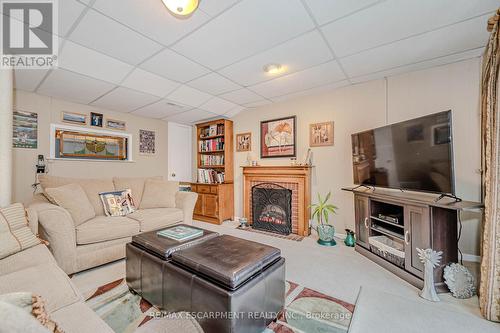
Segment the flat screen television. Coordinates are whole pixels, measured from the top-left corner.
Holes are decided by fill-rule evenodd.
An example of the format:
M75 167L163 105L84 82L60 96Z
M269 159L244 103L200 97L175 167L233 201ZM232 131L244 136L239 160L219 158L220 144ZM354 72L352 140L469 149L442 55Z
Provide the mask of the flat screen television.
M445 111L434 114L390 125L358 133L352 134L352 148L354 180L354 184L429 192L455 194L454 181L453 154L452 125L451 111Z

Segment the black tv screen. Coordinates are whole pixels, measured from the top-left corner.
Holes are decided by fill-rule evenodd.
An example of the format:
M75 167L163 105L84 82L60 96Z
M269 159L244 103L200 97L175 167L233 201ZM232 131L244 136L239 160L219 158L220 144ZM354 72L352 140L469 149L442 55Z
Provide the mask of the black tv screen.
M358 133L352 135L352 144L354 183L381 187L454 194L452 130L451 110L434 114L366 131Z

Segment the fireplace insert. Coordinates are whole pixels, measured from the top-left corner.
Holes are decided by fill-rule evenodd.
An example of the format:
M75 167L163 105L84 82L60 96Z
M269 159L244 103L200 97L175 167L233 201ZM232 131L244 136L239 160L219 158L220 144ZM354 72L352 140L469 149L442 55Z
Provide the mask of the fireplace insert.
M292 192L291 190L274 183L262 183L252 187L252 228L264 230L286 235L290 234L292 231Z

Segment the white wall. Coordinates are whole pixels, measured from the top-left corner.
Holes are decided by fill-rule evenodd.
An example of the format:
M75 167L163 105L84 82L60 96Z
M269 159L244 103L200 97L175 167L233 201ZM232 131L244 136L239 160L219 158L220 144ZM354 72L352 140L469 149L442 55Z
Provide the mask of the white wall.
M19 91L15 91L15 109L38 113L38 149L15 148L13 154L13 201L27 203L31 200L33 192L31 185L35 182L35 166L38 154L43 154L47 159L49 152L50 123L61 123L61 111L66 111L86 114L90 116L90 112L103 113L105 117L126 121L127 125L126 133L132 134L133 158L134 162L112 161L71 161L57 160L47 163L49 174L53 175L82 178L103 178L116 176L133 177L162 175L166 180L167 174L167 123L153 119L135 116L131 114L109 111L85 105L73 103L36 94ZM139 129L152 130L156 132L156 155L152 156L139 155L139 145L138 141ZM121 130L116 133L123 133Z
M334 224L338 233L343 233L345 228L354 228L354 210L352 194L340 189L353 183L350 134L360 131L450 109L452 110L454 143L456 190L457 195L466 200L480 201L480 150L479 93L480 59L475 58L448 65L400 75L347 87L318 95L303 97L243 112L233 117L235 133L252 132L252 156L263 165L288 165L291 159L259 159L259 122L263 120L293 115L297 116L297 155L299 162L309 147L309 124L331 120L335 121L334 146L312 148L314 167L312 185L313 199L318 192L324 194L331 191L334 203L340 208L338 213L334 218ZM460 247L466 254L479 255L479 222L477 214L468 213L463 215L464 227ZM242 171L240 167L246 164L247 152L235 152L235 212L237 216L242 216Z

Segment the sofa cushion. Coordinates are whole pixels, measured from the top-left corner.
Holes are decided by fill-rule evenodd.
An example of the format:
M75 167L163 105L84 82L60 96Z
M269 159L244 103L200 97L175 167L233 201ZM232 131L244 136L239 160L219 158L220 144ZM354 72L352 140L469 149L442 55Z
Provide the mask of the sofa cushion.
M140 209L158 208L175 208L175 195L179 190L179 182L166 181L157 179L147 179L145 182L144 191L141 202Z
M81 296L74 287L69 278L55 263L43 263L0 276L0 294L16 292L30 292L34 294L39 295L46 301L46 309L51 312L79 301L81 300Z
M73 184L79 184L83 189L87 195L88 199L92 205L97 216L103 216L105 215L103 206L98 193L104 192L108 192L116 190L115 189L112 179L88 179L72 178L52 176L44 174L39 176L39 182L43 189L59 187L64 185Z
M92 309L82 302L77 302L50 314L52 320L53 320L62 328L64 332L71 333L115 333Z
M71 184L65 185L55 188L45 188L46 193L54 203L68 211L72 217L75 226L82 224L96 216L95 211L86 194L79 184Z
M113 182L116 190L120 190L131 189L132 193L131 194L134 201L135 208L139 208L143 195L145 183L146 179L155 179L162 180L161 176L156 177L147 177L149 178L141 177L134 178L114 177Z
M0 259L7 257L21 251L40 244L40 240L36 237L28 226L28 222L26 217L26 213L23 204L17 203L4 208L0 209Z
M76 228L76 236L77 244L90 244L105 241L127 237L139 234L140 228L138 221L125 217L107 217L99 216L81 225Z
M142 209L137 211L132 214L128 215L128 217L137 221L140 222L140 228L141 232L143 232L160 229L183 221L183 210L176 208L156 208L154 209Z
M47 264L55 264L56 262L53 256L45 245L41 244L38 245L5 258L0 261L0 275L4 275L30 267L38 265Z

